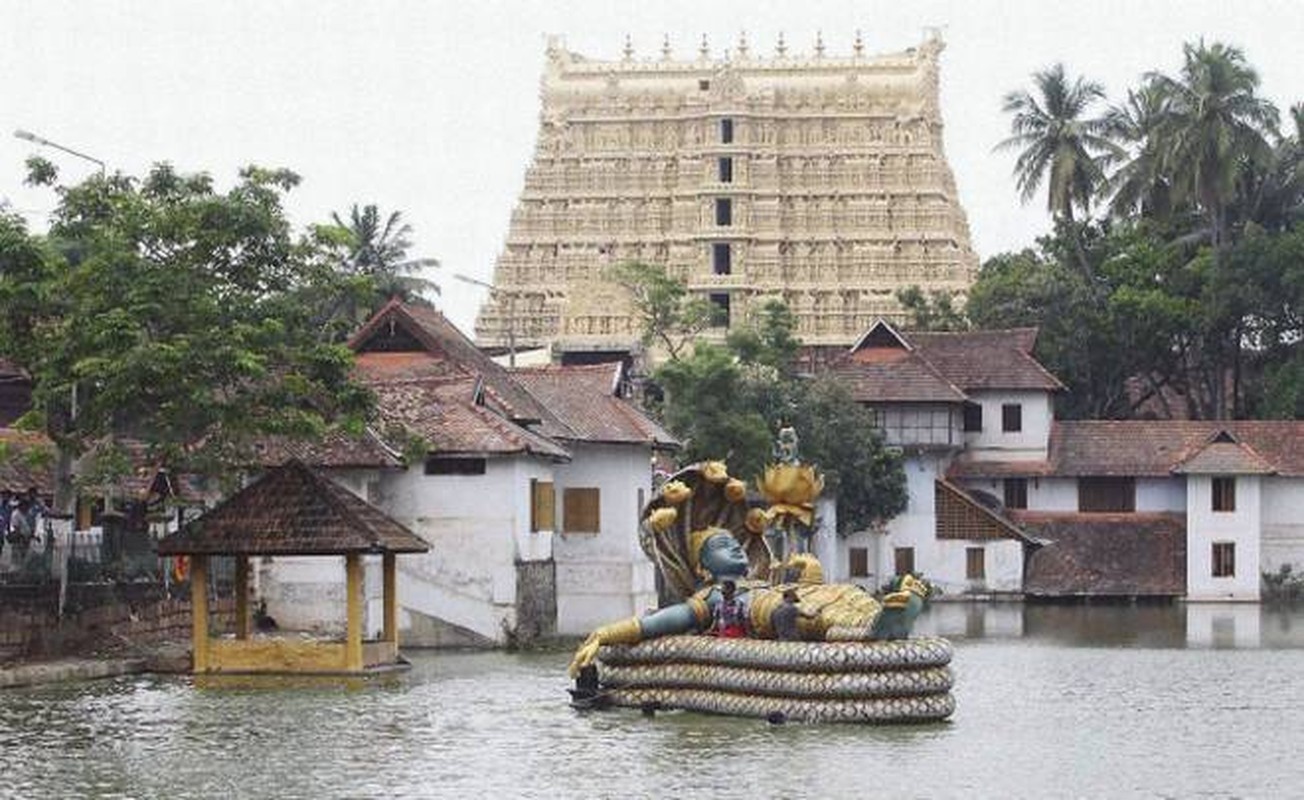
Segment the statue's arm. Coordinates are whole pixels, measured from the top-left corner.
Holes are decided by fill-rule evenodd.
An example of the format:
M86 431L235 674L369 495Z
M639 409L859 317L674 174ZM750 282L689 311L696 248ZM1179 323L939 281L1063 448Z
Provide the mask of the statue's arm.
M702 599L693 598L688 601L663 608L639 618L632 618L602 626L592 632L577 650L570 664L570 674L575 677L582 668L595 661L600 646L611 644L634 644L646 639L686 632L702 627L710 618L709 608Z

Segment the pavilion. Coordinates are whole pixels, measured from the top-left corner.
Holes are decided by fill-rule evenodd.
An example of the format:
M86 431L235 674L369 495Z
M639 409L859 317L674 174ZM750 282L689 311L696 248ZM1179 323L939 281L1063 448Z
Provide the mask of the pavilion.
M178 532L158 541L159 556L189 556L192 605L193 673L332 673L357 674L401 664L398 652L396 554L427 552L427 542L365 501L295 459L269 471ZM344 641L320 641L286 637L252 636L249 600L249 564L253 556L344 556L347 621ZM209 558L216 556L235 557L235 638L212 638L209 631L208 588ZM365 555L383 556L383 629L380 641L363 641L363 559Z

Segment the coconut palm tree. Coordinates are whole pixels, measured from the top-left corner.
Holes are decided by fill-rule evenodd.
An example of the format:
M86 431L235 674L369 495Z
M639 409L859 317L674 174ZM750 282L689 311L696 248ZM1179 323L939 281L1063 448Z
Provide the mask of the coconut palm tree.
M1165 149L1174 180L1173 187L1175 199L1196 203L1208 221L1210 242L1219 250L1229 243L1228 207L1236 197L1238 182L1247 166L1261 168L1268 163L1272 152L1267 138L1276 130L1278 112L1270 102L1256 95L1259 80L1240 49L1217 43L1207 46L1202 42L1184 44L1184 64L1177 78L1151 72L1147 77L1164 96L1164 109L1156 131Z
M1087 213L1104 178L1103 168L1118 149L1107 137L1108 129L1105 119L1084 119L1084 114L1093 103L1104 98L1104 88L1098 83L1078 78L1070 82L1062 63L1033 74L1038 96L1022 91L1011 92L1003 99L1003 111L1014 115L1011 121L1012 135L997 145L998 150L1021 149L1015 164L1017 184L1024 202L1031 201L1045 180L1048 186L1047 209L1053 215L1073 222L1075 205Z
M1129 90L1127 100L1121 105L1111 107L1105 115L1109 136L1124 147L1126 154L1120 159L1118 169L1108 178L1107 189L1112 196L1110 209L1116 216L1127 217L1134 213L1166 220L1172 212L1172 178L1166 158L1163 139L1159 135L1159 126L1164 114L1166 94L1152 81L1148 81L1136 90Z
M401 212L393 212L382 222L377 206L371 203L361 207L353 203L347 223L337 213L332 212L332 220L342 233L346 252L343 268L347 274L370 277L376 285L376 293L382 302L392 296L398 296L406 301L430 304L424 295L428 292L440 294L439 286L432 281L412 274L423 268L438 266L439 262L432 258L409 259L407 254L411 247L411 226L402 220Z
M1024 91L1012 91L1003 98L1003 110L1011 115L1011 136L996 145L998 150L1019 150L1014 169L1022 200L1026 203L1034 197L1044 182L1047 186L1047 208L1053 217L1072 226L1075 222L1074 207L1087 214L1099 188L1105 183L1105 168L1121 151L1108 137L1108 123L1102 118L1089 118L1085 115L1094 103L1104 98L1104 89L1100 84L1080 77L1070 80L1062 63L1051 67L1033 74L1035 94ZM1075 235L1075 243L1081 268L1089 274L1090 268L1080 243Z

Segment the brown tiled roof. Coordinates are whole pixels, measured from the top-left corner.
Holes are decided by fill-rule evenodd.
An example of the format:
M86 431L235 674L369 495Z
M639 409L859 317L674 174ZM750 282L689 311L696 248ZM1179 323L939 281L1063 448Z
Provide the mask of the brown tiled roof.
M358 367L365 381L373 383L402 378L461 375L483 379L490 400L499 406L507 418L524 422L538 422L544 435L566 432L553 416L513 379L507 369L495 362L481 351L441 313L431 308L406 304L395 298L380 310L350 339L349 345L359 356ZM368 349L395 328L399 328L418 342L428 360L420 359L409 350L403 353L406 359L392 352L376 352ZM396 370L407 373L402 375L392 374Z
M1304 421L1066 421L1053 423L1050 440L1050 458L1053 474L1068 476L1165 476L1173 473L1185 462L1204 450L1217 434L1225 430L1270 469L1280 475L1304 476Z
M849 354L830 367L829 373L845 386L855 401L864 403L907 402L929 402L960 403L966 399L964 392L947 380L931 365L914 351L890 347L867 347Z
M583 366L547 366L516 369L512 374L572 432L556 437L565 440L611 443L645 443L657 447L674 447L679 444L672 435L628 401L617 395L622 367L618 362Z
M42 434L0 427L0 489L16 492L23 492L35 486L41 494L47 496L52 495L54 490L54 467L56 455L54 444Z
M357 435L340 430L332 430L315 439L298 439L287 437L265 437L254 444L255 464L265 467L281 464L293 459L299 460L315 468L401 468L403 464L401 457L384 444L372 430L368 429Z
M1030 596L1171 596L1184 594L1186 589L1186 524L1184 515L1151 513L1107 514L1011 512L1011 516L1032 536L1042 541L1045 545L1030 552L1026 563L1024 590Z
M904 335L908 342L949 381L966 391L985 389L1012 389L1053 391L1063 389L1062 383L1046 370L1031 354L1037 332L1035 328L1004 330L983 330L960 332L911 332Z
M84 493L106 495L130 501L147 502L169 497L191 506L203 506L216 495L202 475L191 472L171 471L146 442L129 438L106 438L89 448L73 468L79 470L87 470L93 467L96 458L104 454L124 456L127 472L120 474L114 474L102 483L83 484L80 490Z
M478 379L469 377L450 378L384 382L371 386L377 397L377 410L383 423L398 425L425 440L433 453L448 454L500 455L530 453L567 461L570 454L549 438L508 420L495 411L477 402L477 393L485 388Z
M178 532L158 542L159 555L194 554L223 555L334 555L352 553L399 553L426 552L429 548L425 541L388 516L329 479L323 477L299 461L291 461L268 472Z
M1183 474L1207 474L1218 475L1241 474L1270 474L1275 471L1268 463L1250 448L1238 442L1227 440L1214 440L1185 459L1175 467L1174 471Z

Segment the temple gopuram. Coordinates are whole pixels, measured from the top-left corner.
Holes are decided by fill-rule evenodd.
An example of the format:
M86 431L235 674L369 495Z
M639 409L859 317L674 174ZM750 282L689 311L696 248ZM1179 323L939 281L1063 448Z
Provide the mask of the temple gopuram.
M542 107L535 151L495 269L494 290L478 315L476 334L480 346L515 350L546 346L565 363L636 349L641 330L623 288L605 279L606 267L630 260L658 265L719 308L720 325L736 325L768 299L780 299L797 315L797 333L806 345L850 345L874 319L902 320L896 291L907 286L965 295L979 266L944 150L938 84L942 40L934 33L904 52L869 56L858 33L848 56L828 55L821 37L810 54L790 53L781 36L773 56L756 54L744 39L716 58L704 39L694 59L676 60L667 41L653 58L636 57L628 39L621 60L599 62L568 51L559 39L549 39L541 88Z

